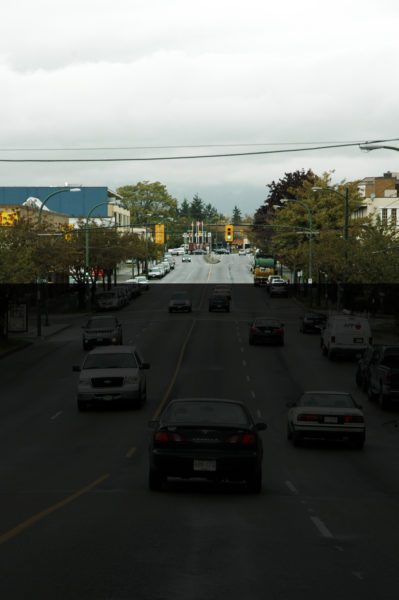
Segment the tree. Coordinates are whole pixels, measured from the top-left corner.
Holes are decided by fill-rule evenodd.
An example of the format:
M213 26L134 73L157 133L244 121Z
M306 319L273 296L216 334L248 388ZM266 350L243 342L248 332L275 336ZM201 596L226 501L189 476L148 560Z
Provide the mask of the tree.
M205 208L203 200L197 195L199 194L195 194L191 203L190 208L190 216L192 220L197 221L203 221L204 219L205 212Z
M165 219L172 218L176 218L178 213L177 206L178 208L177 200L168 193L166 186L158 182L143 181L133 185L124 186L117 189L117 193L123 197L122 204L130 211L131 217L131 225L135 226L146 223L162 223Z
M242 223L242 216L241 211L235 204L233 211L232 222L234 225L238 225Z

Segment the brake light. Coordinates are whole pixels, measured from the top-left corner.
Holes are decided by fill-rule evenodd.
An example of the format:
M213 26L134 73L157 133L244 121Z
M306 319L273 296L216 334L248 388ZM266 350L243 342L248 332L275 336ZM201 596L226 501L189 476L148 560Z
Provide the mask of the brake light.
M344 423L363 423L364 421L364 417L360 415L345 415L344 418Z
M228 443L237 444L248 445L252 445L256 444L256 437L254 434L250 433L246 433L242 434L234 434L230 436L227 440Z
M257 332L257 327L253 326L251 328L251 332L253 333Z
M155 433L154 437L154 441L159 443L180 442L184 440L183 436L177 433L165 431L160 431Z
M312 414L308 414L304 413L299 415L298 414L297 420L300 421L311 421L315 422L318 421L319 417L318 415Z
M282 335L284 334L284 330L281 328L277 328L279 329L275 329L275 333L278 335Z

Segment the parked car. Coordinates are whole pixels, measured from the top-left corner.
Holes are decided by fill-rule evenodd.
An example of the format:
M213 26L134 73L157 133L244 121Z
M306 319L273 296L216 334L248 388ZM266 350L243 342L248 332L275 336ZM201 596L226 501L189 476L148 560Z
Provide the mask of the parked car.
M96 316L89 319L86 324L82 326L83 331L82 338L83 350L89 350L93 347L99 345L111 345L109 344L119 345L123 343L122 325L115 316L108 315L104 316Z
M303 333L316 333L320 334L321 330L323 329L325 325L327 320L327 316L321 313L315 312L307 312L301 319L301 324L300 331Z
M121 308L123 305L123 301L120 295L115 291L105 291L95 294L95 305L97 310L113 310Z
M260 344L284 345L284 324L277 319L264 317L257 317L250 323L249 338L249 345Z
M191 300L187 292L181 291L182 292L177 292L172 295L170 299L168 307L169 313L176 312L192 312L192 305Z
M164 409L158 420L151 423L154 430L149 449L149 486L151 490L159 490L169 477L176 477L185 479L198 478L216 481L245 481L250 492L259 493L262 487L262 465L263 447L259 432L267 428L264 422L255 422L247 407L243 402L210 398L173 399Z
M241 249L238 251L238 255L241 256L246 256L247 253L245 249Z
M348 315L332 315L327 319L325 328L322 330L321 339L321 347L322 353L332 359L339 355L359 358L372 343L372 338L370 322L366 317L360 317L353 315Z
M229 312L230 310L230 300L228 296L224 293L213 293L209 298L209 312L216 311L214 310Z
M148 272L148 279L161 279L164 275L164 270L159 268L160 267L152 267Z
M357 404L351 395L347 392L325 391L307 391L301 395L297 402L287 404L288 408L287 423L287 437L296 445L306 439L313 440L317 439L346 441L352 443L359 449L363 448L365 441L366 429L364 416L361 406Z
M139 275L133 278L128 279L123 283L128 284L138 284L139 288L141 289L148 290L149 288L149 280L144 276Z
M126 403L130 406L142 406L146 399L147 389L147 384L144 370L149 368L150 364L144 361L139 350L134 346L97 347L87 354L81 367L77 365L73 365L73 371L80 373L78 385L77 400L78 409L82 411L94 404L107 404L119 402Z
M188 255L183 255L181 260L183 261L181 262L191 262L191 257Z
M369 363L367 389L368 395L371 400L377 399L380 406L384 410L392 402L399 403L399 345L381 345L376 347Z

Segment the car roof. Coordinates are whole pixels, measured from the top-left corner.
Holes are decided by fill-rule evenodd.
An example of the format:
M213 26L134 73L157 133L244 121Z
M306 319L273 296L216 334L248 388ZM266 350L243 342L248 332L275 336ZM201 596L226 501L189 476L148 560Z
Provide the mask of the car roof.
M225 403L238 404L236 405L244 406L246 410L248 410L244 402L225 398L203 397L188 397L186 398L173 398L169 403L180 403L198 401L203 402L201 401L208 402Z
M112 318L116 319L117 317L114 315L108 314L106 315L94 315L90 317L89 316L89 320L99 319L99 320Z
M89 354L119 354L139 352L136 346L119 345L115 346L105 346L97 347L90 351Z

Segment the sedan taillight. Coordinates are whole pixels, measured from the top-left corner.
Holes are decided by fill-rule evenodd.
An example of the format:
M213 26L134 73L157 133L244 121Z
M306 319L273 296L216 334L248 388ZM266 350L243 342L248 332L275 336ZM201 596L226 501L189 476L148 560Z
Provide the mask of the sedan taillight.
M345 415L344 418L344 423L364 423L364 417L360 415Z
M154 441L158 443L180 442L184 440L183 436L177 433L173 432L163 431L159 431L154 434Z
M297 418L298 421L317 422L319 418L319 416L315 414L301 413L303 414L299 414Z
M244 433L242 434L234 434L230 436L227 440L228 443L244 445L255 445L256 443L256 437L254 434L250 433Z

